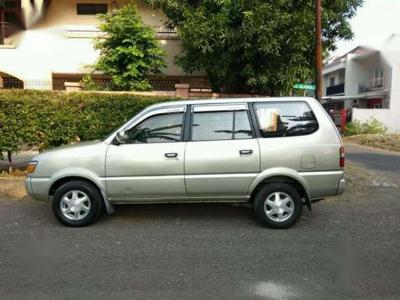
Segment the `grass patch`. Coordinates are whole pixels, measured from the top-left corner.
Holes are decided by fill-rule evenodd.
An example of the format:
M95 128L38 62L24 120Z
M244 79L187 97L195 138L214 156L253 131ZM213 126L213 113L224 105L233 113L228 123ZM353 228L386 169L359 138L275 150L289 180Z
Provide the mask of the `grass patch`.
M387 150L396 151L400 152L400 134L363 134L359 135L356 135L344 138L345 142L355 143L358 144Z
M0 171L0 178L14 178L25 177L27 173L26 170L13 169L9 171Z
M0 200L9 199L19 199L23 198L27 196L24 185L24 181L23 177L19 176L20 177L0 177Z

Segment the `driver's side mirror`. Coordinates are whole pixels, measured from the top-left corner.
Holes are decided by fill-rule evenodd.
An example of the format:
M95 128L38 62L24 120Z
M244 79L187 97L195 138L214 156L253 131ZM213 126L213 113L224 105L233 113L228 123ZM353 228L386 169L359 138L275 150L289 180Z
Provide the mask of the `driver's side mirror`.
M127 136L125 132L126 131L118 131L114 139L114 143L112 144L118 145L125 144L126 142Z

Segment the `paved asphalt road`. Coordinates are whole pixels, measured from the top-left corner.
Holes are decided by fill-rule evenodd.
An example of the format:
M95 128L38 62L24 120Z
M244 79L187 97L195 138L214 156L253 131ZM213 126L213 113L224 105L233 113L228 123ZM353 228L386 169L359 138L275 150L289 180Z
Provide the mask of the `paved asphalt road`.
M394 152L390 152L383 150L373 149L365 147L361 147L356 145L346 145L346 157L350 160L361 164L370 169L375 170L396 173L400 175L400 153Z
M305 210L299 224L288 230L272 230L261 227L254 219L252 209L218 204L126 206L118 207L115 215L103 217L98 223L86 228L68 228L61 225L53 218L48 204L29 201L28 197L0 197L0 299L36 299L56 298L71 299L188 299L400 299L400 216L399 191L393 157L356 147L348 147L348 156L353 162L348 162L349 186L344 196L325 200L314 205L312 212ZM374 184L373 178L378 165L379 177L392 185ZM380 170L387 165L388 171Z

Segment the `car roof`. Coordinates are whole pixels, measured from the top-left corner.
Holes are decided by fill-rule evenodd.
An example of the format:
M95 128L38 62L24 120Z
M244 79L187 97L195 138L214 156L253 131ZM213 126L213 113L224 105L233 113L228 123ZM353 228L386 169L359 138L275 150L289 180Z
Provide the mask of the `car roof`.
M235 98L213 99L206 99L188 100L168 101L152 105L148 108L154 109L152 108L159 108L172 106L183 105L209 104L233 104L253 102L274 102L278 101L291 102L295 101L296 102L313 102L318 100L310 97L252 97L250 98Z

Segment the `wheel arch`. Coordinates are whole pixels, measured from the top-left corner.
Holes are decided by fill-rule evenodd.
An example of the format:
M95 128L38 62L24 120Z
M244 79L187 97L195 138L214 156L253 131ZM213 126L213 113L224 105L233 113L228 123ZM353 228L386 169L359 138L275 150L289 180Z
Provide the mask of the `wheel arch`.
M306 206L311 210L311 201L307 187L305 182L304 184L301 179L295 177L288 174L270 174L269 176L265 176L260 179L252 185L250 196L250 201L253 202L255 196L261 188L263 186L267 184L274 183L287 183L293 185L299 193L302 198L304 198Z
M76 180L77 181L83 181L88 183L94 186L100 193L102 197L104 205L106 209L107 213L111 214L114 210L113 206L109 201L105 193L101 187L93 180L89 178L81 176L67 176L56 179L52 184L51 183L49 190L48 195L50 198L54 196L55 192L59 187L68 182Z

